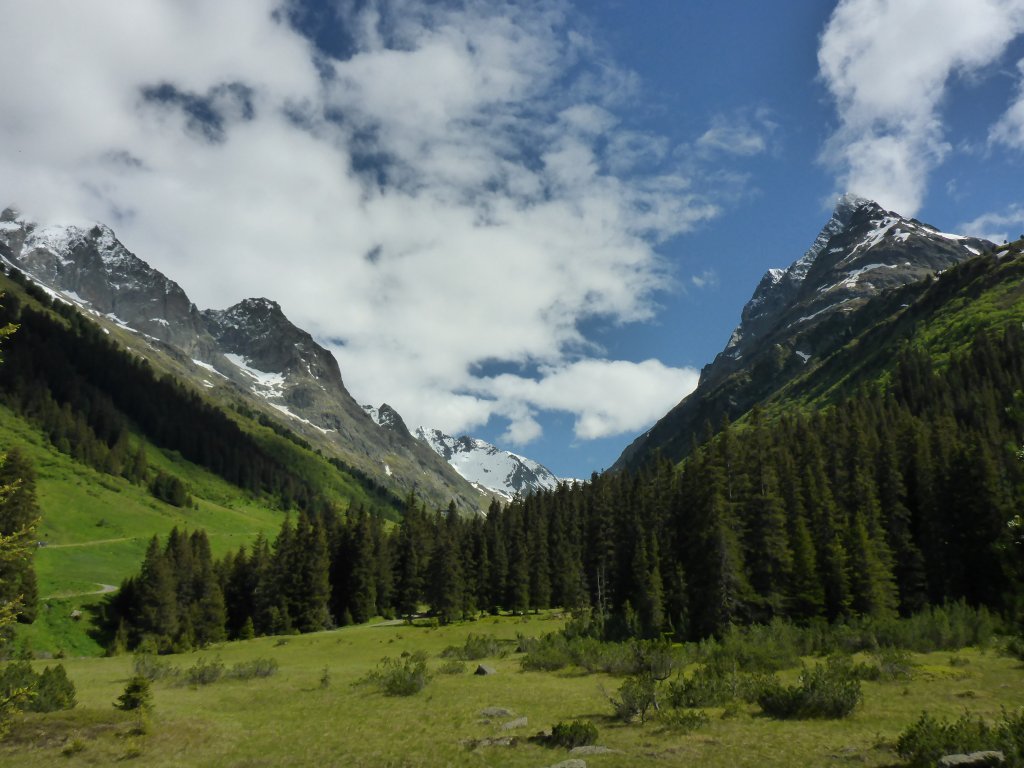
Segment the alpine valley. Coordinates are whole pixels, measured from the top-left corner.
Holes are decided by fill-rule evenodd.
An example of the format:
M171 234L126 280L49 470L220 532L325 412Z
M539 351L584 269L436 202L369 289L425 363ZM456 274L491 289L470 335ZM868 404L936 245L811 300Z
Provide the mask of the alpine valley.
M76 228L32 222L10 207L0 217L3 359L0 365L0 543L21 556L0 560L1 607L21 617L9 647L40 660L11 667L59 711L24 717L0 747L0 764L109 764L142 756L148 765L305 765L314 764L403 765L818 765L841 760L876 766L931 766L948 751L1024 756L1024 675L1020 666L1024 596L1024 239L1000 244L950 233L847 194L806 252L762 277L725 349L703 369L697 389L628 446L612 469L583 481L561 481L540 464L477 439L407 425L393 407L357 404L334 357L268 298L249 298L227 309L198 311L179 286L128 251L106 225ZM77 709L64 670L32 672L58 654L80 686Z

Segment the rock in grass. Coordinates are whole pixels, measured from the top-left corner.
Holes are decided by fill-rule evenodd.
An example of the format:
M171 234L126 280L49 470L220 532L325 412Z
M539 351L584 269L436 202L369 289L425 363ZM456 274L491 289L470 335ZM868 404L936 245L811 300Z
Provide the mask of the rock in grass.
M548 768L587 768L587 764L584 760L576 758L572 758L553 765Z
M474 674L477 675L491 675L496 674L496 670L492 667L486 665L480 664L477 668Z
M570 755L585 755L606 754L618 752L605 746L595 745L584 745L575 747L570 750Z
M480 716L489 718L506 717L514 717L516 712L502 707L488 707L480 711Z
M1000 751L980 751L966 754L952 754L942 757L937 764L939 768L988 768L994 766L1001 766L1005 764L1005 754Z
M526 727L528 724L528 718L524 716L507 722L501 725L501 731L507 731L519 728Z

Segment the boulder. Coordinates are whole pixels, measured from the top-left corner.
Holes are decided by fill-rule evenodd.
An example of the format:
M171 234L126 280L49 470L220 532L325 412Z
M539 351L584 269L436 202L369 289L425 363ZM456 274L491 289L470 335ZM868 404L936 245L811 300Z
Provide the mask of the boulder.
M526 727L528 724L528 717L523 716L502 724L500 730L505 731L513 730L519 728Z
M937 762L938 768L988 768L994 766L1001 766L1005 764L1005 754L1000 751L979 751L965 754L951 754L943 757Z
M477 668L474 674L477 675L491 675L496 674L496 670L492 667L486 665L480 664Z

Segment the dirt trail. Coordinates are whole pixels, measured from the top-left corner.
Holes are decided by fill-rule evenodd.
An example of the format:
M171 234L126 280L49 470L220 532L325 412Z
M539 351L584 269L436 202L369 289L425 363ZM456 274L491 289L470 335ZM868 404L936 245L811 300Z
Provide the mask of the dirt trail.
M105 584L96 582L100 589L92 591L73 593L59 593L40 598L43 600L69 598L107 594L118 591L119 587L115 585Z
M114 543L134 540L137 537L123 537L100 540L93 540L84 542L56 544L44 544L42 548L51 549L66 548L81 547L96 546L110 543Z

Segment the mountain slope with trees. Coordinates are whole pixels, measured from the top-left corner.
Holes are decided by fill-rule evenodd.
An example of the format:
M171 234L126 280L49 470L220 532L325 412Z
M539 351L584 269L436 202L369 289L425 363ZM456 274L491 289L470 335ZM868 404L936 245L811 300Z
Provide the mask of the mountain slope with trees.
M1024 388L1024 302L1019 301L1024 260L1017 245L976 257L932 280L875 298L858 311L874 320L834 356L858 363L822 363L734 424L711 427L680 467L660 458L634 473L611 473L490 508L486 519L461 519L453 509L433 513L412 496L397 527L387 532L371 515L336 517L302 513L297 525L286 524L276 543L241 553L214 566L230 603L249 613L224 618L228 637L279 631L281 621L293 628L320 628L334 621L363 621L373 615L409 615L424 604L443 623L485 611L522 613L555 605L589 612L591 630L603 636L694 639L723 633L730 625L784 619L803 622L885 618L916 613L928 606L960 601L1010 615L1019 610L1022 588L1012 524L1024 494L1024 471L1015 455L1024 437L1024 414L1018 404ZM145 642L144 606L122 604L119 616L136 642ZM279 598L276 612L258 606L270 593ZM294 589L297 573L316 588ZM293 549L301 531L308 545ZM313 606L297 598L314 596Z

